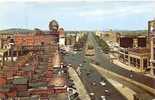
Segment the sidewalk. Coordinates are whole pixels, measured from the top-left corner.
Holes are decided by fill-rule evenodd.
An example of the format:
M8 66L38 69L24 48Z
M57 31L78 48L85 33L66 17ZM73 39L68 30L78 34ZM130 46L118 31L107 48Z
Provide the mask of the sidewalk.
M69 73L69 77L70 75L71 79L73 79L75 83L75 85L77 88L77 90L79 94L79 98L82 100L90 100L90 96L88 95L87 91L84 86L78 75L72 67L69 67L68 71Z
M140 69L138 69L132 66L127 66L129 65L124 64L118 60L114 59L113 62L115 64L125 69L134 71L135 72L141 72Z
M116 60L113 60L113 63L125 69L134 71L135 72L141 72L141 70L136 68L132 66L127 66L129 65L124 64L118 60L114 59ZM146 76L153 78L155 78L155 76L153 76L150 74L143 74Z

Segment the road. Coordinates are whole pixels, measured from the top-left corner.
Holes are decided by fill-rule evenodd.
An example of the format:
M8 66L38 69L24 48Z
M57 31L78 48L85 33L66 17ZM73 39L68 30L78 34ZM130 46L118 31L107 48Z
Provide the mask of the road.
M66 56L64 56L64 62L70 64L68 63L72 64L73 68L76 69L79 64L83 64L82 68L81 66L80 68L81 74L79 75L84 85L88 92L89 93L94 93L95 95L96 96L92 96L92 100L101 100L101 96L106 96L106 99L109 100L126 100L126 98L110 84L106 79L102 76L91 66L90 67L90 63L91 61L89 59L85 58L84 54L84 50L82 51L78 51L77 54L70 54ZM98 83L102 81L105 81L106 82L106 86L103 86ZM105 90L109 90L109 93L105 93ZM91 84L93 83L97 83L95 85ZM89 75L86 73L90 73Z
M89 36L90 40L92 41L95 47L95 58L96 62L98 62L100 66L101 67L102 67L108 70L118 74L122 76L124 76L131 79L130 77L131 71L124 69L123 68L116 65L110 62L109 56L108 55L101 52L102 51L95 39L92 34L90 35ZM150 87L155 88L155 79L145 76L139 73L132 72L133 77L131 78L136 81L144 84ZM124 82L126 81L120 79L116 77L113 77L113 79L114 79L121 82L126 85L130 87L132 89L137 93L143 94L147 94L148 97L153 98L154 96L143 89L128 82Z

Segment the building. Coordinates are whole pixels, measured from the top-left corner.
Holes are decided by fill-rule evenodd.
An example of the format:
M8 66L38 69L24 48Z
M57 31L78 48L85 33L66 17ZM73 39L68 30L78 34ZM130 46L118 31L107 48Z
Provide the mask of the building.
M65 37L65 45L70 45L74 46L76 42L76 37L77 33L75 32L66 32Z
M120 47L127 48L135 48L139 47L143 48L144 46L144 48L149 46L148 42L147 44L148 40L147 36L142 36L128 35L117 35L117 42L118 42Z
M150 52L148 40L148 37L143 35L144 36L134 35L123 35L119 34L118 36L117 34L117 42L119 43L119 47L118 58L121 62L132 67L136 67L138 69L142 72L145 72L148 68L149 66Z
M150 64L150 71L152 75L155 75L155 20L152 20L148 22L148 36L150 40L150 49L151 53Z
M65 45L65 35L64 30L65 29L61 28L59 30L59 45L60 47L64 47Z
M117 36L117 41L119 44L120 48L118 53L119 55L118 57L121 62L130 66L135 67L139 69L143 72L145 72L146 71L151 73L151 75L155 75L155 20L150 20L152 21L148 21L148 31L146 35L133 35L135 36L127 35L121 35L121 34Z

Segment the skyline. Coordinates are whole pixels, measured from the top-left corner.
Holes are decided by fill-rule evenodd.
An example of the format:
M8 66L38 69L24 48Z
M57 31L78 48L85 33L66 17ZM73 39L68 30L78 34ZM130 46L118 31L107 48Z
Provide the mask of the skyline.
M77 1L61 0L53 2L43 2L35 1L36 0L29 2L19 2L15 1L9 2L0 2L0 9L1 13L0 16L0 30L10 28L23 28L30 29L39 28L43 30L48 30L48 22L54 19L57 20L60 25L63 25L59 27L64 27L65 30L105 30L109 29L120 30L140 30L147 29L147 24L148 20L151 20L155 18L155 14L152 9L155 9L155 2L153 1L101 1L97 0L97 1L92 0L90 1L81 1L83 0Z

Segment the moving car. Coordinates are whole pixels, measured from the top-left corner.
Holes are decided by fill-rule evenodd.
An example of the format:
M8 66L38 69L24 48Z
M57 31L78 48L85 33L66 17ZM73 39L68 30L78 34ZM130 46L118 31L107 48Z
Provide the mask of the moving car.
M105 96L101 96L101 100L106 100L106 97Z
M103 86L105 86L107 84L103 81L102 81L99 83Z

